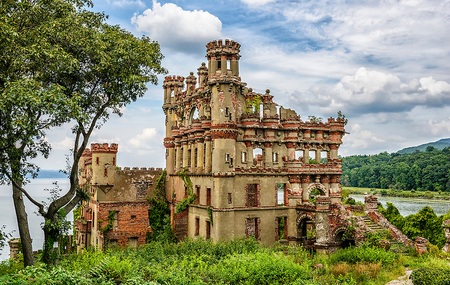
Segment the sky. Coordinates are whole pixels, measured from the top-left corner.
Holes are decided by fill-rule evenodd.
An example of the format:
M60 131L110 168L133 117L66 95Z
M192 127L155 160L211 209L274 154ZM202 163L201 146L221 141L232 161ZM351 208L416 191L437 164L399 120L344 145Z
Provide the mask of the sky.
M263 93L268 88L276 103L295 110L306 121L310 115L325 118L336 117L339 110L349 119L339 154L343 156L397 151L403 148L450 137L450 0L387 0L383 1L345 0L328 1L322 0L177 0L170 1L128 0L95 0L92 10L106 13L110 24L117 25L139 37L145 35L158 42L165 57L162 64L172 75L188 76L191 71L195 73L205 59L205 44L212 40L231 39L241 43L240 76L255 92ZM150 85L144 97L126 107L122 117L113 117L92 135L91 142L119 144L118 165L124 167L165 167L163 96L162 84L164 76L160 76L158 86ZM64 126L49 133L48 140L54 148L49 160L38 162L44 170L64 168L64 156L72 146L70 126Z

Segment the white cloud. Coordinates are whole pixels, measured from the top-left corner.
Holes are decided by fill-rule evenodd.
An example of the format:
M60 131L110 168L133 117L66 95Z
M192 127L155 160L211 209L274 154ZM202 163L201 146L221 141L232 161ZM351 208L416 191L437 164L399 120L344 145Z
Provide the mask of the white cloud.
M262 6L275 2L275 0L241 0L241 2L251 7L257 7Z
M206 11L200 10L187 11L172 3L161 4L153 0L153 9L148 9L139 15L134 15L131 21L135 24L138 30L147 33L152 39L157 41L162 45L169 48L185 52L193 49L197 49L210 41L221 37L222 24L219 18Z
M144 7L145 7L145 3L143 1L139 0L107 0L108 4L110 4L113 6L119 7L123 8L122 7L126 8L131 6Z
M155 142L155 138L157 137L157 132L155 128L146 128L141 131L143 132L139 134L129 140L129 143L132 147L137 148L146 149L150 149Z

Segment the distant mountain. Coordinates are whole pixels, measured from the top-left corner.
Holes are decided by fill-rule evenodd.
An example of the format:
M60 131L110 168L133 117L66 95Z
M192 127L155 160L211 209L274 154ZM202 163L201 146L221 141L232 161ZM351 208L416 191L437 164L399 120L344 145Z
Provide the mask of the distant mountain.
M450 138L446 138L437 141L424 144L418 146L408 147L398 151L397 153L402 154L412 153L416 151L425 151L428 146L431 146L437 149L439 149L441 150L446 147L450 147Z
M67 176L63 173L62 173L58 170L45 170L41 169L38 174L38 178L66 178Z

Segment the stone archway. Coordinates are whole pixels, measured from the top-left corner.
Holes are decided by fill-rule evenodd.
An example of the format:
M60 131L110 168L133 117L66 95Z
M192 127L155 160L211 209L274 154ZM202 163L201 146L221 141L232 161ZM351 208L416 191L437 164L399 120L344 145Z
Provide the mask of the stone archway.
M313 247L315 240L315 221L314 214L312 213L304 213L297 217L297 242L307 248Z
M311 193L315 191L316 189L318 192L319 196L328 196L328 191L325 186L319 183L311 183L308 187L306 191L304 191L302 199L304 200L302 201L309 201L310 199Z
M336 229L333 234L333 241L338 247L343 248L347 248L356 244L355 241L354 237L350 235L350 234L347 227L341 227L337 229Z

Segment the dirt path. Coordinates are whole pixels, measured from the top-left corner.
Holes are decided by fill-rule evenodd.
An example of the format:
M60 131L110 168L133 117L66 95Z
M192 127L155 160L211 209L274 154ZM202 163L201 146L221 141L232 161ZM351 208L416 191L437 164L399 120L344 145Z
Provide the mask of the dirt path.
M408 270L407 268L406 273L406 275L400 277L396 280L391 281L386 284L387 285L413 285L412 281L409 278L412 272L412 270Z

